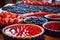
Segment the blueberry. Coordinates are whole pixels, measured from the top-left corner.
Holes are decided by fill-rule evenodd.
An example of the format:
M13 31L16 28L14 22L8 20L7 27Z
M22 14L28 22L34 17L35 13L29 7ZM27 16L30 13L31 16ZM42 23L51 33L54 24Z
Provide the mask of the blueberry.
M30 5L17 3L17 4L10 6L2 7L3 10L12 12L22 14L34 12L44 11L45 12L51 12L60 13L60 8L57 8L49 6L40 6Z
M2 7L2 11L3 10L13 9L13 7L9 6L5 7Z
M43 23L47 22L47 19L40 17L33 16L31 17L25 18L24 21L25 23L32 24L42 25Z

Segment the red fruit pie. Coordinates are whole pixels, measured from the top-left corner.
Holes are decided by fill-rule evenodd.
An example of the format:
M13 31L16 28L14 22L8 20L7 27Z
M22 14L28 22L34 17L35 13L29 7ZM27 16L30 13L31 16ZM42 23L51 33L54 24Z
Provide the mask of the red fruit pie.
M46 18L54 20L60 20L60 14L48 14L50 15L45 15Z
M24 14L22 15L25 17L36 16L44 17L45 15L50 14L55 14L51 12L36 12L36 13Z
M32 1L30 0L30 3L29 0L25 2L25 0L21 2L24 4L29 4L34 5L45 6L49 6L56 7L60 7L60 5L58 4L53 3L45 2L38 0L40 1L34 1L36 0Z
M21 23L23 20L22 16L19 15L15 13L13 14L9 12L1 12L0 17L0 29L2 26L2 28L8 25L9 25L17 23ZM15 22L15 20L16 20L16 21Z
M21 39L20 38L24 39L27 38L27 39L29 38L33 38L41 36L44 32L43 28L37 25L31 24L14 24L16 25L12 25L4 28L2 32L4 33L2 34L9 36L7 37L17 38Z
M49 21L51 22L47 22L43 24L43 28L45 29L45 34L55 38L60 38L60 21ZM58 40L60 39L55 39Z
M59 31L60 33L60 22L58 21L50 21L52 22L48 22L43 25L43 27L49 30L55 31Z

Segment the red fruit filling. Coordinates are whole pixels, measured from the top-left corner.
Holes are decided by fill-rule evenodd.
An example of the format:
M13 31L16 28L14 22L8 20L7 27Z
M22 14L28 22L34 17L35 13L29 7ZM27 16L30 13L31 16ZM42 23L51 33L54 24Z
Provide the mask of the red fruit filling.
M10 33L14 35L17 34L16 36L22 36L23 34L24 38L26 36L33 36L38 34L42 32L42 31L39 27L30 25L15 25L17 26L12 26L10 27L5 29L5 32L8 28L9 30L9 32L12 32ZM16 31L13 33L12 30Z
M43 17L48 14L53 14L55 13L47 12L36 12L36 13L24 14L23 16L27 17L32 16L38 16Z
M15 13L13 14L9 12L1 12L0 15L0 25L7 25L15 23L18 23L23 21L23 18L19 15Z
M49 6L56 7L60 7L60 5L55 3L44 2L40 1L33 1L29 0L25 2L24 1L26 0L23 0L22 3L25 4L37 5L44 6ZM30 1L30 2L29 3L29 1Z
M60 18L60 15L55 14L57 15L53 15L47 16L50 18Z
M48 23L45 25L43 26L46 27L47 29L56 30L60 30L60 21L59 23L55 22L57 23L54 22L52 23Z

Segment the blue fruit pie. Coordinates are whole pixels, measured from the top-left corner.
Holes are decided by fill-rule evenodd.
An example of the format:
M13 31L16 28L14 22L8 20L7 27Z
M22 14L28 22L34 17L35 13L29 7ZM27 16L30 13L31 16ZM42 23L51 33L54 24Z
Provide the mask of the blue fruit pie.
M25 23L30 24L34 24L41 25L41 27L43 23L47 22L47 19L40 17L32 16L30 17L26 17L24 20Z

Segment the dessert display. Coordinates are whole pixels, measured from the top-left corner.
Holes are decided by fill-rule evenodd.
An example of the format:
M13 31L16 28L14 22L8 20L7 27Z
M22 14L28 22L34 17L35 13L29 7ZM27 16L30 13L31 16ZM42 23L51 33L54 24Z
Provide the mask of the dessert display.
M60 14L49 14L44 16L46 17L49 21L60 21Z
M45 29L45 34L55 37L60 37L59 33L60 35L60 22L58 21L49 21L51 22L47 22L43 24L43 28Z
M56 38L60 38L60 3L59 5L57 0L57 2L55 2L56 0L53 2L53 0L47 0L52 2L45 2L45 0L20 0L22 1L18 0L17 0L16 4L12 4L10 3L0 8L0 33L3 34L4 38L4 40L45 40L45 35L48 36L50 36L52 39L52 37ZM48 40L48 39L51 40L48 38L50 37L46 38ZM45 34L44 32L45 30Z
M45 6L41 6L31 5L18 3L17 4L10 6L6 6L2 7L2 10L7 11L9 11L13 13L25 14L26 13L38 12L42 11L43 12L49 12L60 13L60 7L56 8L58 7Z
M8 40L43 40L44 29L40 26L32 24L13 24L15 25L6 26L5 29L4 27L2 31L4 35L4 39L7 40L8 37Z
M22 23L23 21L23 20L22 16L15 13L13 14L9 12L1 12L0 15L0 30L6 26L9 25L17 23Z
M23 14L23 17L27 17L34 16L43 17L48 14L55 14L57 13L49 12L34 12L36 13L31 13Z
M24 23L31 24L36 24L42 26L42 24L48 21L47 19L41 17L31 16L32 17L27 17L24 19Z

